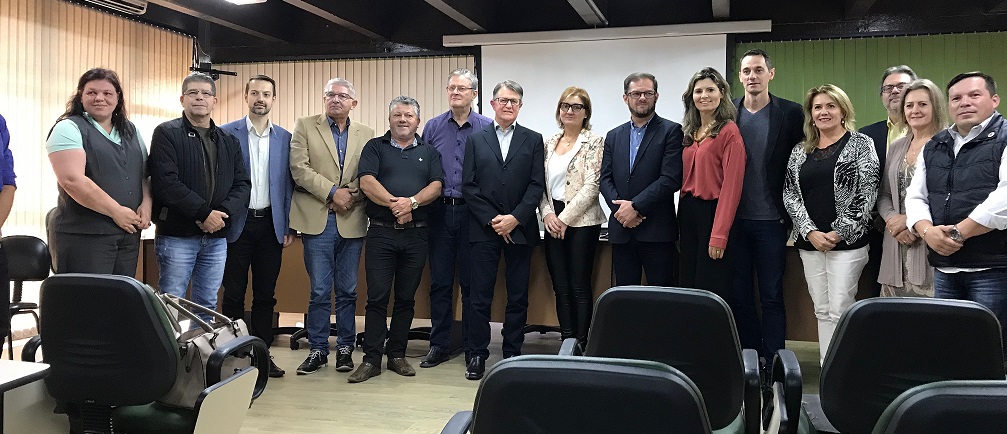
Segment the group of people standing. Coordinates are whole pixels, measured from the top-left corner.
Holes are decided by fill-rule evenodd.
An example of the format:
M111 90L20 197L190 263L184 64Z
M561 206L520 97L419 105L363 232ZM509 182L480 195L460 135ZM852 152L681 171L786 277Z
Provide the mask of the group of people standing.
M492 88L493 119L472 110L479 87L477 76L463 68L450 73L446 88L450 110L429 119L420 137L421 108L417 100L403 95L390 101L387 133L382 135L349 117L358 100L353 83L338 77L325 83L322 94L323 113L298 119L292 133L272 123L268 115L277 97L273 78L253 75L244 88L247 116L218 128L211 117L217 99L214 79L196 72L182 81L182 116L155 128L149 150L127 115L122 87L114 71L98 68L85 73L45 144L59 185L59 202L46 220L55 271L134 275L141 231L154 222L160 290L190 299L213 310L222 284L224 315L242 318L249 268L252 276L251 333L271 343L275 287L284 248L300 233L311 290L305 325L311 350L296 372L309 375L328 365L333 292L336 318L335 368L355 384L382 373L381 360L387 356L387 369L407 377L416 373L404 357L416 291L429 258L432 332L422 368L434 367L451 358L452 297L456 273L461 290L466 379L481 379L489 354L491 305L501 255L505 260L507 298L502 347L504 358L522 354L532 248L541 242L537 213L545 226L545 249L562 335L586 343L591 320L593 259L607 208L615 284L681 286L711 290L731 304L743 348L755 348L766 361L785 344L786 327L782 288L787 239L792 234L800 254L818 322L823 358L838 318L853 301L861 272L875 255L880 269L877 279L883 294L977 299L1007 322L1007 272L1004 147L994 79L982 73L961 74L948 84L949 101L937 86L902 65L885 71L879 91L890 119L856 132L853 106L841 88L829 84L809 89L802 105L771 95L768 87L776 72L766 51L752 50L742 55L739 72L744 95L732 101L729 83L713 67L696 72L681 97L685 112L682 124L657 116L658 80L649 73L632 73L622 83L630 120L602 136L591 131L591 96L575 86L561 92L554 112L559 131L548 138L517 123L525 91L517 82L503 81ZM364 254L367 301L362 363L354 370L355 310L358 263ZM394 298L390 328L386 321L389 298ZM283 376L283 370L271 363L270 376ZM756 284L763 314L756 311ZM872 242L884 253L870 255Z

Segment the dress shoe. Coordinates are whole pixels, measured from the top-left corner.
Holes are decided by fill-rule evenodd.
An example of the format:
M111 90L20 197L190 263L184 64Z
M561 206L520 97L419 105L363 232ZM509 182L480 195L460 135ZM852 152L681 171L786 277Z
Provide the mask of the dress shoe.
M348 383L359 383L367 380L372 377L380 375L381 373L380 367L374 365L368 362L363 362L347 379Z
M440 364L449 360L450 356L447 351L442 350L438 347L430 347L429 352L421 362L419 366L422 368L429 368L434 367Z
M415 369L407 362L405 358L390 358L387 363L388 370L392 371L398 374L403 376L407 376L411 377L416 375Z
M272 378L277 378L285 376L285 371L277 366L273 361L271 356L269 363L269 369L268 376Z
M465 378L471 380L480 380L483 376L485 369L485 359L480 356L472 356L465 373Z

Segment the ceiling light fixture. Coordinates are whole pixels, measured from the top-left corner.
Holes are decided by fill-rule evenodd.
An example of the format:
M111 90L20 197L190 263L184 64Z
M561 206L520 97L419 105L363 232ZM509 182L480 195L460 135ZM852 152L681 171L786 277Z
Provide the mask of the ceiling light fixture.
M262 3L264 3L268 0L225 0L229 3L231 3L237 5L244 5Z

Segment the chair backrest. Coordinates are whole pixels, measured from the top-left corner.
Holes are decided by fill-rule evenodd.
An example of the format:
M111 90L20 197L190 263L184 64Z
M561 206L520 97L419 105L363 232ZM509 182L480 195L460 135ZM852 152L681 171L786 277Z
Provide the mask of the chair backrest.
M148 287L130 277L87 274L60 274L49 277L42 283L40 297L41 320L40 331L45 362L51 365L51 374L44 380L51 395L59 402L88 402L98 405L116 406L146 404L165 394L175 382L179 351L164 305Z
M885 411L875 427L874 434L941 434L945 433L970 434L1003 433L1007 432L1007 381L943 381L914 387L899 396Z
M874 298L855 303L841 317L826 356L820 378L820 395L823 411L833 426L842 432L870 432L888 405L900 394L919 385L945 380L1004 380L1004 364L999 323L991 311L978 303L958 300L914 298Z
M221 381L208 387L198 396L194 410L197 415L195 427L193 434L238 434L250 405L258 371L255 367L248 367Z
M733 317L727 304L718 296L708 291L693 289L634 286L626 286L608 289L597 299L585 356L649 360L664 363L681 371L695 383L703 395L712 429L720 429L728 425L738 417L742 407L744 382L741 350Z
M534 355L516 357L499 362L491 368L481 382L475 400L471 430L472 434L540 434L565 432L574 433L647 433L664 432L687 433L710 433L710 425L705 413L702 396L691 380L679 371L664 364L646 361L604 358Z
M41 281L48 277L51 269L51 260L46 242L36 237L25 235L13 235L3 237L0 241L7 260L9 277L13 281Z

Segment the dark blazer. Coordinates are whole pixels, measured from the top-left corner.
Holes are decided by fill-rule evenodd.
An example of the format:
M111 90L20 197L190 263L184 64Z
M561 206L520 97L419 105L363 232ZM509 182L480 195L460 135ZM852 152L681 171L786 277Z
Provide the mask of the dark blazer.
M604 144L600 183L600 191L612 213L608 222L609 242L616 244L626 244L632 239L648 242L672 242L678 239L678 229L674 198L674 193L680 189L682 180L682 165L683 131L680 124L660 117L655 114L647 127L633 167L629 166L629 153L630 121L608 132ZM618 199L631 200L635 209L647 218L640 225L632 229L625 228L614 218L614 212L620 208L611 202Z
M293 182L290 170L289 157L291 133L281 127L274 124L270 134L268 155L269 191L270 205L275 235L279 243L283 243L284 235L290 233L289 226L289 213L293 187ZM247 116L221 126L222 130L236 137L240 146L246 171L251 175L247 120ZM236 241L240 235L247 219L247 213L240 213L231 218L232 229L228 235L228 243Z
M873 140L877 155L880 163L880 167L885 167L886 159L888 130L887 119L866 126L859 129L859 132L869 137Z
M184 115L180 118L165 122L156 127L152 135L151 148L147 162L153 199L152 219L156 224L156 234L181 237L205 235L195 222L205 220L212 210L219 210L227 214L224 229L209 235L215 237L226 237L233 226L233 215L246 214L250 196L250 178L242 162L241 150L236 138L216 127L211 120L210 133L216 144L216 180L212 194L207 197L207 180L205 174L205 154L201 138Z
M492 219L498 215L512 214L520 223L510 235L515 244L534 245L539 244L540 238L536 209L545 189L544 171L543 140L541 134L516 124L506 159L502 154L493 123L484 129L469 136L466 143L463 171L462 192L470 211L470 241L486 241L500 239L490 225Z
M788 228L792 227L792 221L783 203L784 180L787 172L787 164L793 147L804 140L803 126L804 120L804 114L801 105L792 101L777 97L770 93L770 102L767 107L770 111L770 124L767 143L771 148L768 161L767 174L768 186L771 190L771 196L779 214ZM733 101L738 111L743 110L743 98L738 98Z

